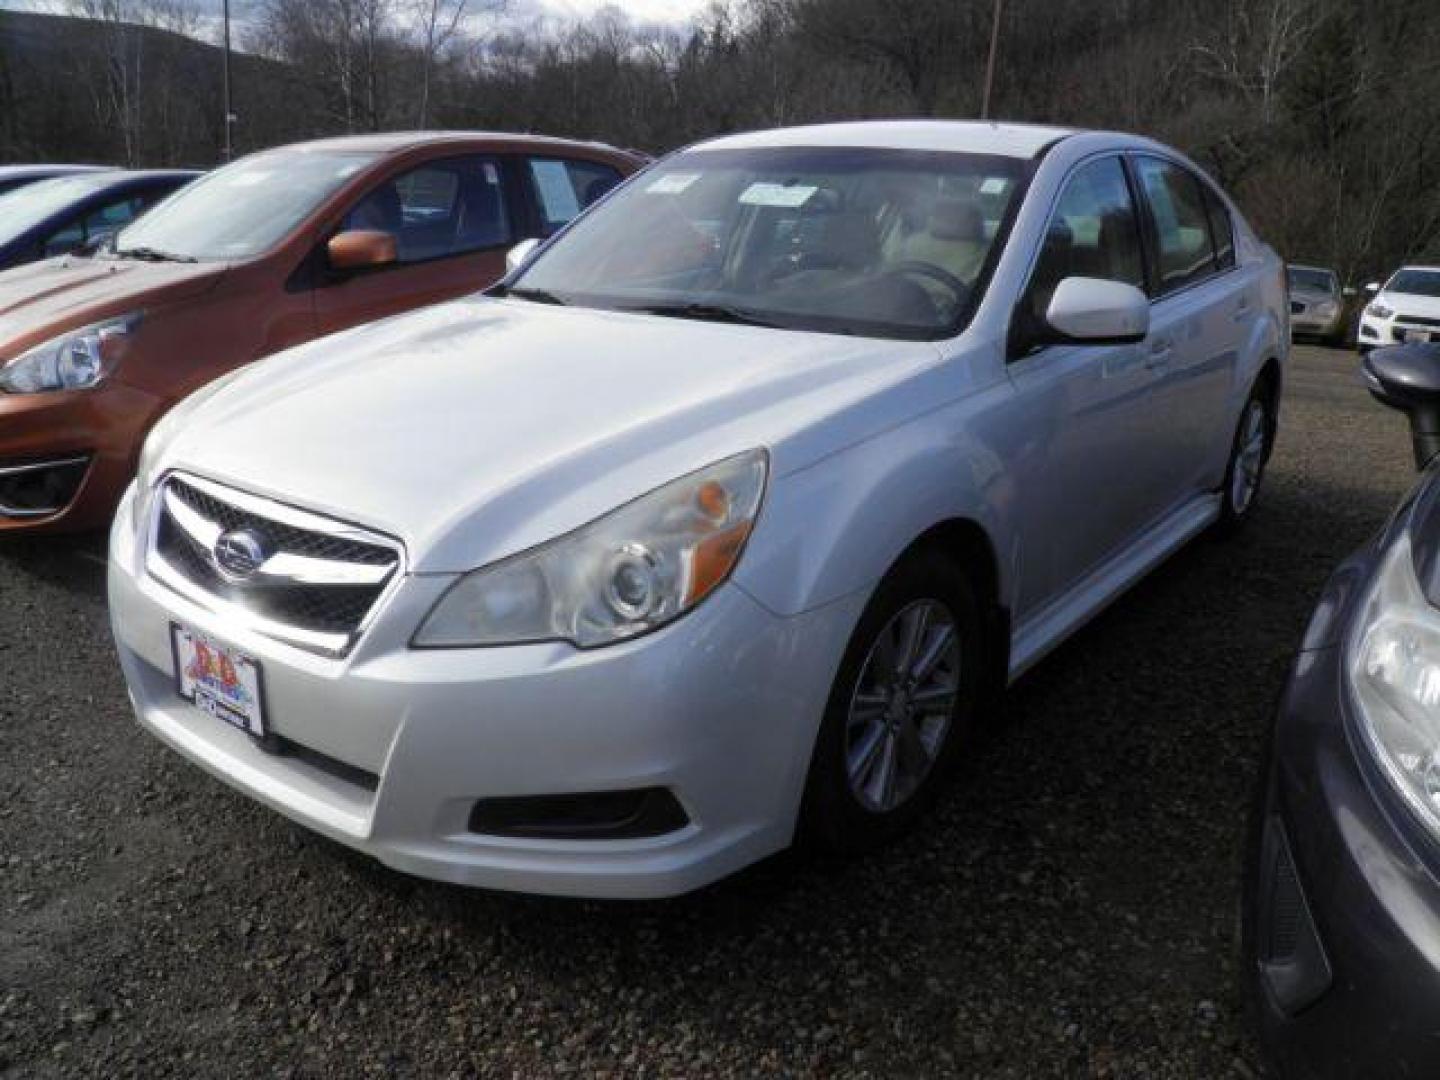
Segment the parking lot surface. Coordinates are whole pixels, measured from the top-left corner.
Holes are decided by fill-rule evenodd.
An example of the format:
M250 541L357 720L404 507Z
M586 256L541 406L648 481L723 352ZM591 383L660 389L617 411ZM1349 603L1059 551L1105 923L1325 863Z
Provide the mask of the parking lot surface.
M106 628L100 541L34 541L0 547L0 1070L5 1075L695 1075L724 1074L1191 1077L1253 1074L1259 1070L1240 1009L1235 927L1246 813L1269 714L1317 590L1334 564L1381 523L1413 478L1405 420L1372 403L1358 384L1353 353L1297 348L1283 408L1281 435L1257 515L1235 540L1199 539L1024 679L1013 691L1004 720L920 831L882 855L843 866L784 856L700 894L667 903L609 904L542 900L462 890L406 878L311 834L233 793L143 735L131 720Z

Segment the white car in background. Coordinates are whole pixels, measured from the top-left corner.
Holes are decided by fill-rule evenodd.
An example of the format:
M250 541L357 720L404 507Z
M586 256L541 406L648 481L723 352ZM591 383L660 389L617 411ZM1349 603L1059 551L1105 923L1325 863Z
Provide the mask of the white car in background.
M1399 269L1382 287L1377 283L1368 284L1365 291L1373 296L1362 312L1358 333L1358 350L1363 354L1377 347L1399 343L1440 341L1440 267L1412 266Z
M154 430L111 535L110 600L117 646L139 721L166 743L250 796L397 869L454 882L536 892L635 897L690 891L787 846L801 832L842 853L868 849L912 823L993 712L993 696L1199 531L1249 515L1274 435L1288 341L1284 267L1213 183L1173 149L1133 136L989 123L875 122L732 135L677 153L623 186L530 257L494 291L327 338L249 368L179 406Z

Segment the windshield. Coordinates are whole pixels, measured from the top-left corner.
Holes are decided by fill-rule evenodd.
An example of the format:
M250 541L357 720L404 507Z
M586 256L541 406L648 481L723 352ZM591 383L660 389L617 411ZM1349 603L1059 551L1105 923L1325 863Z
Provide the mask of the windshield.
M1433 297L1440 297L1440 271L1405 269L1397 272L1385 288L1386 292Z
M142 251L188 260L223 261L247 258L270 250L292 231L331 194L376 158L373 154L346 152L282 151L255 155L204 176L168 199L119 235L115 250L119 256Z
M1292 290L1305 290L1330 293L1336 291L1336 284L1333 272L1326 270L1292 266L1288 268L1289 285Z
M39 181L0 195L0 243L9 243L31 228L94 193L114 183L117 177L111 173L100 173Z
M584 216L512 283L512 294L559 303L880 337L935 338L955 334L978 303L988 261L1027 174L1027 161L1005 157L876 149L768 148L752 150L699 150L679 155L645 173Z

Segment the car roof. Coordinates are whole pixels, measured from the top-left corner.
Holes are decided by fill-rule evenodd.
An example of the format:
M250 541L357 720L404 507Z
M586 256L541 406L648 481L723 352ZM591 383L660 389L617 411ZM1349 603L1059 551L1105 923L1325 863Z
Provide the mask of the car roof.
M117 179L193 179L203 174L204 170L196 169L148 169L146 170L117 170Z
M13 165L0 165L0 179L32 176L46 178L93 172L108 171L109 166L79 165L15 164Z
M79 197L86 197L139 182L154 180L161 181L165 180L188 181L202 175L200 170L163 169L141 170L115 169L89 170L79 173L42 178L40 183L55 183L66 182L71 186L83 189L84 195Z
M392 153L434 145L454 143L499 143L529 145L545 149L581 148L617 154L627 153L603 142L564 139L537 135L500 132L470 131L421 131L417 132L389 132L333 137L268 148L265 152L275 150L298 151L341 151L379 153Z
M1077 133L1076 129L1032 124L977 121L887 120L881 121L845 122L766 130L726 136L696 144L692 149L748 149L772 147L840 147L932 151L955 151L1025 158L1030 158L1058 140Z
M1395 274L1408 271L1417 271L1431 273L1440 273L1440 266L1422 265L1405 265L1398 268L1395 272Z

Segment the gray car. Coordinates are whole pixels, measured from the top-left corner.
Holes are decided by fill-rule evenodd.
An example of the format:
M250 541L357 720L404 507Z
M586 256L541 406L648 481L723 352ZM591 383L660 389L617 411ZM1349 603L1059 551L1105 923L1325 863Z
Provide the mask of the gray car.
M1355 294L1353 289L1342 289L1335 271L1328 269L1290 264L1287 268L1291 325L1293 334L1318 337L1337 344L1344 338L1346 298Z
M1432 1077L1440 1075L1440 1042L1434 1037L1440 1008L1440 421L1440 345L1425 343L1379 348L1365 358L1363 374L1373 395L1410 415L1420 481L1383 530L1336 570L1320 597L1278 711L1255 829L1245 902L1248 975L1268 1063L1278 1075L1313 1077Z

